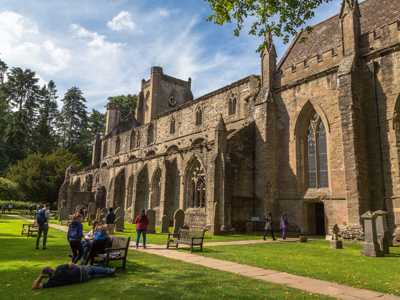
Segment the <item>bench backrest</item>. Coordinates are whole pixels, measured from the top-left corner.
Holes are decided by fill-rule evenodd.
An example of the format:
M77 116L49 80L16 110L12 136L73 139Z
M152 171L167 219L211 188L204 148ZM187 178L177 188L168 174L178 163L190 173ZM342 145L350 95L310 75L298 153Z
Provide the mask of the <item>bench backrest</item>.
M119 249L115 251L119 251L121 256L125 256L127 251L128 251L130 240L130 236L129 238L119 237L112 237L112 244L111 249Z
M182 227L179 231L179 239L182 240L190 240L193 238L204 238L205 232L205 230L193 229L182 229Z

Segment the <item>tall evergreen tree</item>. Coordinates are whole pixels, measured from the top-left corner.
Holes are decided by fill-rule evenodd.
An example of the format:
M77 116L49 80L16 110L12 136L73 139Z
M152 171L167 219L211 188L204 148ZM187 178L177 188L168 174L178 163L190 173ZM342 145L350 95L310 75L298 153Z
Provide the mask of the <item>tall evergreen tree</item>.
M5 75L8 68L5 62L0 59L0 175L5 170L7 166L9 161L8 150L7 138L10 127L11 119L11 112L10 107L7 100L8 96L7 95L7 91L5 85Z
M102 134L104 133L105 123L105 115L97 110L93 109L89 117L88 124L90 134L90 138L93 142L97 134Z
M47 86L43 86L40 92L41 97L39 111L39 116L37 128L36 133L37 136L36 141L36 150L42 153L50 153L56 148L57 144L57 136L56 121L58 118L59 113L57 105L57 92L55 83L52 81L50 81Z
M90 143L90 136L88 130L88 117L85 105L86 101L81 90L76 87L71 87L66 93L62 100L63 106L60 116L60 121L62 137L62 143L63 147L78 155L84 163L88 163L90 159L88 155Z
M6 73L8 69L8 67L6 63L0 59L0 85L4 84L5 80Z
M7 142L10 148L10 156L14 162L15 161L24 158L33 149L34 139L34 130L37 124L37 120L40 97L40 89L35 72L28 69L24 70L20 68L13 68L7 75L7 81L5 85L8 103L10 104L14 111L12 125L8 135Z

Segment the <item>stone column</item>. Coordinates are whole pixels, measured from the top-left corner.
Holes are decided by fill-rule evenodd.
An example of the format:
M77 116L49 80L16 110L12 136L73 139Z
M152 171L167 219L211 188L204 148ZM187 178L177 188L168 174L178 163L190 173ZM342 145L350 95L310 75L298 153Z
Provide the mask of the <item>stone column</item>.
M135 212L136 199L137 181L137 175L138 175L137 173L134 177L134 179L132 191L132 201L131 212L132 220L134 221L136 217Z
M161 170L160 187L160 201L159 216L159 220L156 220L157 223L161 222L162 217L165 215L168 210L168 207L170 199L168 199L168 195L166 195L167 191L166 186L166 173L167 169L166 162L164 159Z

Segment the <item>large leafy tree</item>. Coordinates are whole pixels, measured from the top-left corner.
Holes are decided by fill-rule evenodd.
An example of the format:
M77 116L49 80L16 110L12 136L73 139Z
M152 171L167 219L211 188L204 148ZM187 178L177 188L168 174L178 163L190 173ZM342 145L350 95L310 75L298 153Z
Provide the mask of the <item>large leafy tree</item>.
M286 42L301 29L305 27L307 20L311 19L314 15L315 9L322 4L333 0L206 0L212 9L212 14L207 18L215 23L221 25L228 23L234 23L234 33L237 37L248 23L249 27L248 33L255 36L264 37L271 32L274 36L282 38ZM266 46L267 38L264 43L260 45L259 50Z
M109 103L112 103L117 105L118 106L121 113L121 118L122 120L126 120L130 117L128 116L133 116L136 108L138 99L137 95L133 95L127 94L129 95L125 95L113 96L108 98Z
M10 167L7 173L6 178L17 184L23 195L23 199L35 202L53 202L57 200L58 190L64 179L65 171L68 166L80 167L80 163L77 155L71 153L66 150L61 149L49 154L45 154L45 155L38 153L28 155L25 159L19 161Z
M8 96L7 95L7 90L5 84L5 75L8 68L5 62L0 59L0 175L4 171L7 166L9 161L7 137L9 132L10 126L12 120L11 118L12 116L9 104L7 100Z

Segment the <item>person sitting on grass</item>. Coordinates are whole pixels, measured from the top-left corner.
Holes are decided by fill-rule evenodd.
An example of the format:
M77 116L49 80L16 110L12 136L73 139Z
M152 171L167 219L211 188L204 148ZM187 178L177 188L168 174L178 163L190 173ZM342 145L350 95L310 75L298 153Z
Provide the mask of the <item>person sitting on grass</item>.
M141 212L141 214L137 216L135 220L136 228L136 248L139 248L140 236L143 235L143 248L146 248L146 236L147 228L149 221L146 214L146 211L143 209Z
M72 222L71 222L68 227L68 231L67 236L71 249L72 253L72 263L75 263L81 258L82 254L82 246L81 242L83 235L83 227L81 221L81 215L77 213L73 215Z
M59 265L55 270L49 267L44 268L41 272L38 278L33 282L32 289L48 288L61 286L73 284L78 283L82 283L94 278L109 277L115 275L115 269L97 266L80 266L73 264L65 264L63 265ZM47 281L43 283L42 282L45 278Z

